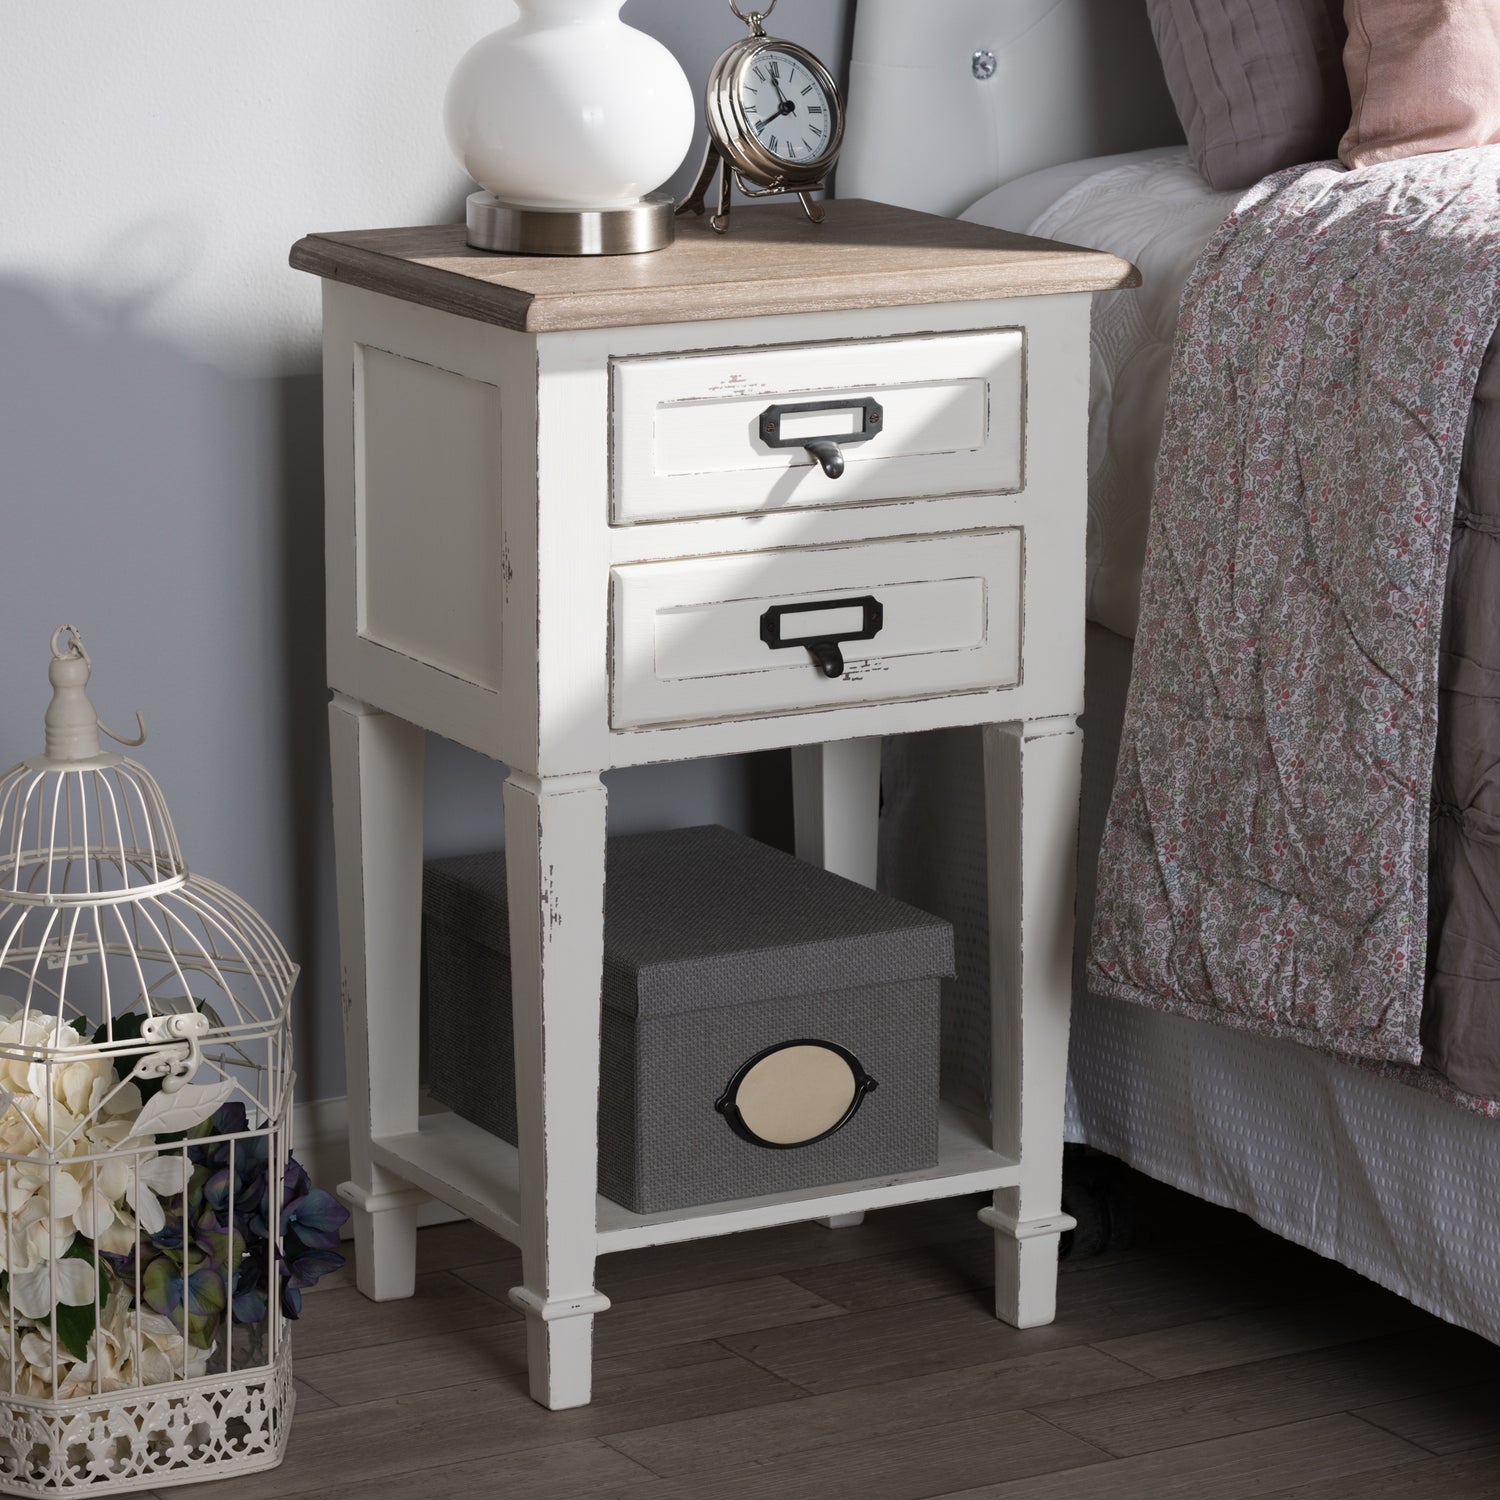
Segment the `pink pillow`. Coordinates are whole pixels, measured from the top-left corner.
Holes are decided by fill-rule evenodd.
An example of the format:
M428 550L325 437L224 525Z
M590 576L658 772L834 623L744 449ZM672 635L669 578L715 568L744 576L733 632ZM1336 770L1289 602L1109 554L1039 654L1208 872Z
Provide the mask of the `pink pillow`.
M1344 0L1348 34L1344 58L1353 107L1351 123L1341 142L1339 156L1351 168L1426 153L1500 142L1500 0Z

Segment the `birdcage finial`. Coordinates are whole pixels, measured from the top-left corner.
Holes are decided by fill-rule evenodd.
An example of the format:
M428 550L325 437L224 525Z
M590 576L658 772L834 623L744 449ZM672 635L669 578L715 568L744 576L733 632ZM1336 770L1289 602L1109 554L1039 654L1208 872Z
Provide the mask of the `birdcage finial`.
M101 755L100 732L124 745L135 746L145 742L145 728L142 716L137 712L138 738L127 739L115 734L102 724L85 691L91 672L91 662L77 628L65 623L54 632L51 639L51 659L48 676L53 688L53 697L45 715L46 755L51 761L72 762L93 760ZM66 648L60 643L67 637Z

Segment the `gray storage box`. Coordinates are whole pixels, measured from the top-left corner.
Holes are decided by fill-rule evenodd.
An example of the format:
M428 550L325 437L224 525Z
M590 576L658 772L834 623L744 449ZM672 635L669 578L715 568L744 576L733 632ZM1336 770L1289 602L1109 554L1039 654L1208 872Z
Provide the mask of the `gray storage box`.
M937 1164L940 980L954 971L950 924L721 827L702 827L610 839L607 851L599 1125L599 1191L635 1212L648 1213L928 1168ZM484 854L428 862L424 890L429 1092L460 1115L514 1144L516 1116L504 855Z

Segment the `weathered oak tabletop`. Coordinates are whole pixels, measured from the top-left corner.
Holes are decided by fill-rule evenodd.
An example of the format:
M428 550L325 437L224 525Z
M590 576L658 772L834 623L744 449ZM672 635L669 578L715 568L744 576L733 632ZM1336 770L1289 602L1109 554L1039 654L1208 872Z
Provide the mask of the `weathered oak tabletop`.
M470 248L461 224L307 235L292 248L291 266L326 278L515 330L540 332L871 308L1108 289L1139 285L1139 275L1129 262L1113 255L863 200L835 200L822 227L809 224L797 203L737 207L727 236L715 235L704 218L679 220L677 242L662 251L636 256L562 258L500 254Z

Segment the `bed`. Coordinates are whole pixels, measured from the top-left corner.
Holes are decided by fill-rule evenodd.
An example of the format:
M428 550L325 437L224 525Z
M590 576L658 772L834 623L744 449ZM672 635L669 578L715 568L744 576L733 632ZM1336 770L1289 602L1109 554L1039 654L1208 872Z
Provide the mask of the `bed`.
M840 195L868 197L1109 249L1138 263L1146 285L1098 308L1090 453L1091 517L1085 778L1080 839L1079 938L1067 1134L1205 1199L1243 1211L1271 1230L1345 1264L1438 1315L1500 1341L1500 1122L1391 1076L1282 1041L1140 1008L1089 993L1080 959L1093 908L1094 877L1130 675L1145 512L1120 497L1150 492L1180 292L1199 253L1239 195L1209 189L1189 161L1138 0L951 0L916 8L906 0L860 0L850 78L850 131L837 185ZM981 779L976 737L957 731L894 742L885 751L881 878L897 894L949 916L957 927L960 971L945 1004L944 1088L976 1102L986 1086L985 854L977 834Z

